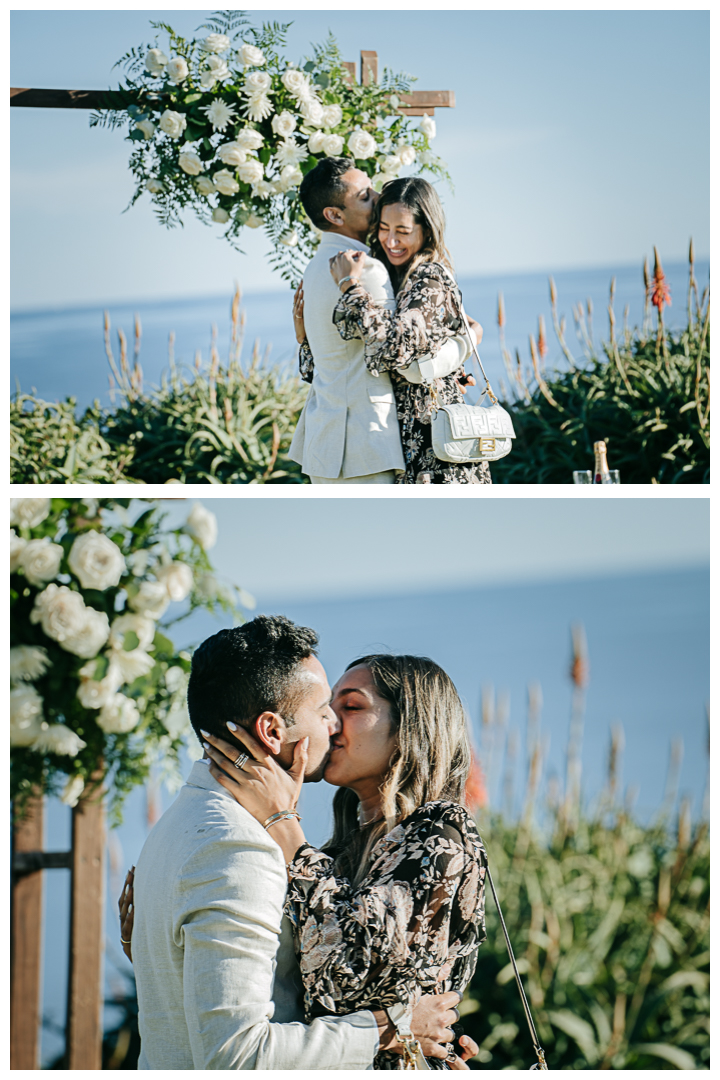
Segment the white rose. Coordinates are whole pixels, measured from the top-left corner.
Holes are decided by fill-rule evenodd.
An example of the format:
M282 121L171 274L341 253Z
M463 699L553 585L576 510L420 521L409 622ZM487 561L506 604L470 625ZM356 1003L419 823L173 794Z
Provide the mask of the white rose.
M220 146L217 151L218 156L223 163L229 166L236 167L243 163L247 157L247 153L239 146L237 142L229 142Z
M214 514L205 508L202 503L195 503L184 526L184 531L197 541L202 548L206 551L214 546L217 539L217 520Z
M69 778L60 797L61 802L66 805L73 808L77 805L85 785L83 777L78 775Z
M16 683L20 681L32 681L41 677L50 666L50 662L46 649L37 646L20 645L10 648L10 675L11 683Z
M372 183L373 187L376 191L380 191L384 185L394 179L396 178L386 173L381 172L376 174L372 177Z
M256 67L266 64L266 58L261 50L255 46L250 44L243 44L236 54L237 62L242 65Z
M152 619L136 613L127 612L115 618L111 625L110 631L109 644L112 649L124 649L125 635L129 633L134 633L138 640L137 647L147 651L153 643L155 632L155 624Z
M25 546L20 555L19 564L26 578L31 584L40 587L57 576L64 553L62 546L51 542L48 537L30 540Z
M34 528L47 518L50 512L51 504L50 499L23 498L10 499L11 512L10 525L30 529Z
M136 678L147 675L152 669L155 663L154 659L141 649L137 648L133 650L113 650L112 657L112 664L117 666L123 682L132 683Z
M290 93L297 97L309 94L309 86L306 78L304 74L295 68L288 68L283 74L281 78L283 85Z
M413 164L416 158L416 153L415 148L409 145L402 145L397 148L396 152L402 164L406 166Z
M78 578L83 589L94 589L103 591L112 586L117 586L126 569L125 560L118 546L104 534L92 530L78 536L72 545L68 559L68 565L72 573Z
M229 73L229 69L226 62L218 56L212 55L207 58L206 64L209 70L215 75L216 79L224 79Z
M33 609L30 614L30 621L35 624L40 623L45 634L50 638L62 644L68 638L75 635L81 630L85 617L86 609L82 596L79 592L71 590L66 586L58 586L53 583L36 596Z
M140 721L140 714L134 701L117 692L107 704L103 706L97 718L98 726L108 734L124 734L134 729Z
M17 536L13 528L10 531L10 572L13 573L19 568L22 552L28 542L24 538Z
M86 608L82 625L76 634L70 635L60 644L66 650L80 657L87 658L95 657L107 640L109 635L109 623L108 616L103 612L99 612L91 608Z
M309 137L307 146L311 154L316 154L323 151L324 140L328 137L323 131L314 131Z
M10 691L10 717L11 725L19 731L24 730L23 726L38 718L42 718L43 710L43 699L33 686L23 685Z
M345 142L344 137L336 134L329 134L324 136L322 144L322 149L325 154L329 156L338 156L342 154Z
M281 137L285 138L292 134L297 125L296 117L288 111L284 111L274 116L271 123L272 130Z
M343 114L341 105L337 104L331 104L323 107L323 126L332 129L342 122Z
M230 41L229 37L223 34L215 33L211 33L200 43L205 52L212 53L221 53L230 48Z
M416 159L419 165L427 165L431 164L434 159L434 155L432 151L421 151L417 153Z
M148 51L145 60L145 66L147 71L152 75L156 76L161 75L168 62L168 58L159 48L153 48Z
M213 211L211 217L214 222L224 224L230 220L230 215L226 210L220 207L216 207Z
M138 592L128 600L129 607L148 618L158 620L165 611L169 603L166 587L159 581L143 581L140 586Z
M425 114L422 118L419 124L419 130L430 140L436 137L436 125L434 120L429 115Z
M182 703L178 702L172 706L162 721L163 724L171 738L176 739L190 730L191 726L187 707Z
M368 133L362 130L356 130L350 136L348 140L348 150L353 157L363 160L373 157L377 150L377 145L375 139Z
M324 121L324 109L320 101L316 98L309 98L301 103L300 107L300 111L306 122L313 126L320 127Z
M166 74L174 84L178 85L187 78L189 71L187 63L185 59L181 57L174 57L168 63L166 69Z
M295 165L288 165L282 169L280 178L282 182L284 191L286 191L301 184L303 179L303 174L301 169Z
M125 680L119 665L111 662L104 677L100 681L93 678L83 678L83 673L94 671L95 660L85 666L80 670L81 679L76 695L82 706L87 709L99 709L110 702Z
M181 690L185 691L188 678L187 673L180 667L177 666L167 667L165 674L165 682L168 690L173 694Z
M178 161L179 167L185 172L190 175L195 176L199 175L203 169L203 163L198 155L193 152L182 152L179 156Z
M216 189L210 177L206 176L200 176L195 184L196 189L201 195L206 196L214 193ZM138 573L142 573L144 571L137 571Z
M188 596L193 586L193 577L191 569L184 562L175 561L163 566L158 567L155 572L157 579L165 584L170 600L176 602L181 602Z
M87 745L74 731L62 724L58 723L50 725L43 723L40 733L34 741L31 748L40 753L52 753L72 757L76 757L80 750Z
M159 125L162 131L168 134L174 139L179 139L187 125L187 120L185 115L171 110L165 110L160 118Z
M255 71L245 75L244 85L245 93L249 95L266 94L272 84L271 76L266 72Z
M164 191L165 187L161 180L151 178L146 181L145 186L146 190L152 194L158 194Z
M382 171L390 176L395 176L402 166L402 159L397 155L391 154L386 156L382 162Z
M235 140L238 146L243 150L255 150L261 148L264 142L263 136L258 132L251 128L246 128L238 133Z
M16 718L11 717L10 724L10 746L31 746L41 733L43 724L42 716L41 715L32 715L26 718L22 717Z
M252 193L253 197L260 198L264 200L268 199L277 192L275 185L263 179L258 181L252 188Z
M257 159L250 159L238 167L238 175L243 182L250 184L254 184L263 178L263 166Z
M220 169L219 172L213 173L213 182L216 191L219 191L221 195L236 195L240 189L240 186L231 172L227 169Z
M146 119L146 120L139 121L135 124L135 128L141 131L146 139L152 138L156 129L156 125L150 120Z
M400 105L400 99L396 94L392 94L388 100L389 105L393 110L397 110Z
M263 218L254 213L250 213L244 223L245 226L249 228L255 229L263 225Z
M281 243L292 248L298 244L298 235L295 230L291 230L282 234L279 239Z

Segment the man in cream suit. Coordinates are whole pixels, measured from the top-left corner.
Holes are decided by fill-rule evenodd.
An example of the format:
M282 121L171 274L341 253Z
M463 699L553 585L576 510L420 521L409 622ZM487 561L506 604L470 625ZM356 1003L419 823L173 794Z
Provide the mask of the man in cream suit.
M282 916L287 880L282 851L272 838L271 826L263 827L212 778L204 761L198 761L176 799L149 834L135 871L132 951L138 994L142 1069L370 1069L378 1048L401 1050L387 1012L381 1010L318 1018L309 1025L302 1023L302 985L288 921ZM330 736L341 727L330 707L331 691L316 653L317 635L281 617L260 616L241 627L220 631L201 645L194 654L187 698L191 721L200 739L206 731L228 739L227 720L242 724L289 769L298 743L307 738L307 780L320 780L328 754ZM453 993L421 998L412 1015L412 1028L427 1054L444 1057L459 998Z
M377 193L373 190L370 179L348 158L325 158L306 176L300 187L300 197L308 217L322 233L320 243L303 276L305 332L315 363L313 380L288 455L302 466L312 483L355 483L392 484L404 465L392 383L388 374L371 375L364 364L364 347L361 339L344 341L333 323L333 311L340 295L329 269L329 259L345 250L370 251L364 243ZM394 304L393 291L387 270L381 262L368 257L359 280L373 298L386 304ZM441 351L445 374L458 369L471 352L466 338L452 338Z

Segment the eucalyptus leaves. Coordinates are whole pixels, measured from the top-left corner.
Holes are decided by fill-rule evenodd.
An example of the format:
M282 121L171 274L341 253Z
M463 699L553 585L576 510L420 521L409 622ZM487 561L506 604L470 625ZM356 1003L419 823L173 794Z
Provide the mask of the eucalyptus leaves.
M11 578L10 731L13 798L20 808L31 791L61 792L63 801L75 806L90 780L109 784L116 816L125 793L144 779L156 758L168 772L177 774L178 754L190 729L184 697L191 655L177 649L158 623L172 603L185 603L185 609L173 622L199 607L240 615L240 601L249 602L247 595L218 583L206 554L218 538L215 515L197 503L181 528L165 529L160 509L148 500L13 499L11 509ZM137 516L137 502L151 504Z
M318 239L299 202L298 186L322 156L352 156L379 188L407 165L445 177L446 169L430 148L436 125L429 116L416 123L399 111L400 95L409 88L409 78L385 71L380 85L360 86L351 81L332 37L300 68L283 58L289 24L264 24L259 28L250 26L241 12L219 13L201 28L211 33L187 41L165 23L150 24L167 35L168 45L132 49L120 62L128 74L121 89L129 102L126 112L92 116L91 123L130 124L128 136L135 146L129 163L137 184L131 205L146 192L151 195L162 224L177 225L190 208L203 222L226 225L225 236L235 244L242 228L265 227L275 249L271 261L286 279L297 280Z

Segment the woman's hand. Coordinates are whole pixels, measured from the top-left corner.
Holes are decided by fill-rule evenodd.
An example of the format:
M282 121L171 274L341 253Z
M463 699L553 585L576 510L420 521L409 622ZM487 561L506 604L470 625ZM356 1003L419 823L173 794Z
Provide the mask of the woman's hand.
M212 775L245 809L261 823L274 814L284 810L294 809L299 798L308 757L307 750L307 738L295 744L293 762L289 770L285 770L247 730L229 722L227 726L242 745L241 750L235 745L202 731L205 740L204 747L210 759L209 768ZM243 750L250 756L242 764L242 768L237 768L235 764Z
M330 270L335 283L339 284L342 279L348 276L354 278L358 284L366 258L366 253L351 249L340 253L330 259ZM345 282L341 288L343 292L352 286L353 282Z
M134 877L134 866L128 872L118 904L121 931L120 935L123 952L132 963L131 941L134 918L134 893L133 889Z
M302 344L306 338L304 319L304 295L303 284L302 281L294 295L293 306L293 316L296 338L298 344Z
M482 326L470 317L466 315L468 323L475 339L475 343L478 347L483 337L483 330Z
M473 375L462 372L455 375L455 380L462 394L466 394L469 387L476 385L476 381Z

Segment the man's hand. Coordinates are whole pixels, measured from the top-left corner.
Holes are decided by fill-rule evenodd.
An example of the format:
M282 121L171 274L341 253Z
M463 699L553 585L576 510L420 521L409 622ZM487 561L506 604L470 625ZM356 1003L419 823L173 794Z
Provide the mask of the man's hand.
M302 344L306 338L304 319L304 295L302 281L294 295L293 308L293 316L296 338L298 344Z
M330 259L330 269L333 279L338 285L343 278L350 277L359 282L366 258L366 253L351 249L336 255ZM344 283L340 290L344 292L354 284L350 281Z

